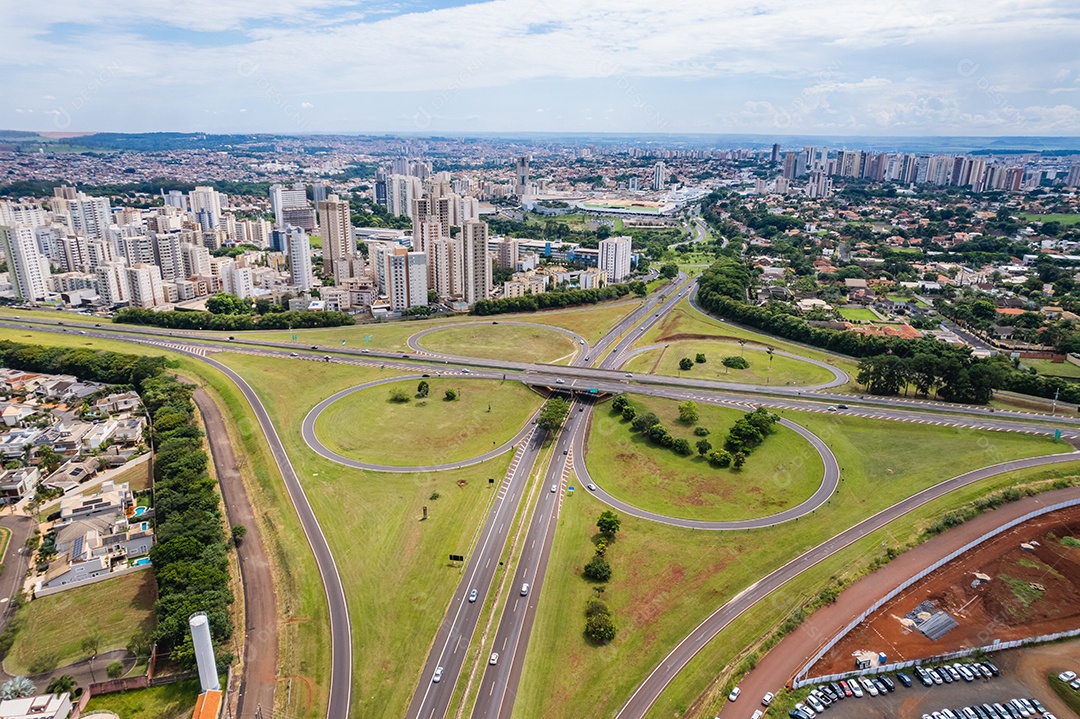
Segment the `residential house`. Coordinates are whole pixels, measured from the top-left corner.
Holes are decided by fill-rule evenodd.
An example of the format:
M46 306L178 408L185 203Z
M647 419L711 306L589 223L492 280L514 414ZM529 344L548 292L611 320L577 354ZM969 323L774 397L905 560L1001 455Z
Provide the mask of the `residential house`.
M40 443L47 431L32 427L27 428L18 428L0 436L0 454L6 459L16 459L23 456L27 448Z
M107 527L104 532L92 526L86 529L85 534L70 537L71 531L81 529L94 524L96 520L83 520L58 530L57 535L57 552L66 551L66 555L54 560L37 586L51 588L78 583L113 572L115 567L126 568L130 559L146 556L154 544L154 534L149 522L141 521L130 525L126 520L121 520ZM67 529L67 535L61 540L61 531ZM60 549L62 541L65 549Z
M126 515L128 509L134 508L134 498L127 482L117 485L111 481L105 481L97 494L89 496L81 495L65 497L60 502L60 524L66 524L76 520L97 516L122 514Z
M48 487L66 492L87 481L98 472L98 462L95 458L86 460L71 460L67 462L46 478L44 484Z
M83 440L93 427L91 423L76 421L59 422L47 430L42 437L40 443L49 444L58 454L69 457L77 455L82 452L84 444Z
M13 402L5 405L0 415L5 425L9 427L21 426L25 419L35 414L39 411L38 407L26 403L18 402Z
M95 450L100 448L111 438L118 426L117 420L109 419L104 421L94 423L89 430L83 437L83 446L90 450Z
M144 417L138 416L125 419L116 420L116 427L112 434L113 441L117 444L138 444L143 440L144 430L146 422Z
M107 414L117 414L123 412L137 410L141 405L141 401L137 392L133 391L111 394L96 401L93 407L98 411Z
M71 714L73 707L70 694L66 692L56 694L46 694L22 698L0 700L0 719L66 719Z
M0 501L10 504L15 503L24 498L31 495L35 492L40 480L40 469L36 466L0 471Z

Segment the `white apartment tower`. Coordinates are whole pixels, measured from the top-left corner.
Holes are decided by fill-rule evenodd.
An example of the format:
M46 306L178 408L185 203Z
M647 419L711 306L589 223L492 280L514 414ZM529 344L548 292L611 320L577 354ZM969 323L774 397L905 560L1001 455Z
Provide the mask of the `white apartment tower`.
M515 164L515 192L519 197L523 197L528 194L529 184L529 167L531 156L523 156L516 159Z
M111 208L108 198L90 197L80 192L75 200L68 201L69 225L72 232L86 237L91 240L96 239L104 240L109 239L108 229L111 223Z
M290 269L290 282L304 292L310 291L312 285L312 269L310 239L306 232L299 228L290 228L288 236L288 254Z
M392 311L402 311L415 306L427 306L428 277L427 256L420 252L410 252L405 248L399 247L385 253L385 273L387 288L387 293Z
M191 213L197 216L201 211L205 211L212 219L212 227L219 227L221 223L221 206L219 194L213 187L207 186L198 186L189 193L188 200Z
M351 220L350 207L347 200L340 200L336 194L332 194L318 205L320 231L322 235L322 273L327 276L336 277L340 275L339 264L343 263L347 265L355 256L355 242ZM345 277L349 276L346 270Z
M25 302L31 302L45 298L47 290L45 279L48 274L48 261L40 254L34 234L33 228L23 225L0 227L0 246L3 250L8 266L9 276L17 298Z
M386 203L388 213L392 215L405 215L412 217L414 199L422 196L422 185L418 178L406 175L392 174L386 178Z
M630 275L631 246L632 240L629 236L608 237L600 242L599 247L598 268L604 272L609 283L620 283Z
M306 189L303 183L295 183L291 189L279 184L272 185L269 192L272 210L275 216L275 225L282 228L285 224L284 209L299 209L308 207Z
M130 305L145 308L151 308L165 303L165 299L160 270L156 265L145 263L138 263L125 269L130 290Z
M664 162L660 161L655 164L653 171L652 186L653 191L661 191L665 189L667 177L666 167Z
M127 268L121 260L100 265L94 269L96 291L103 303L109 306L113 306L128 302L130 298L130 287L127 272Z

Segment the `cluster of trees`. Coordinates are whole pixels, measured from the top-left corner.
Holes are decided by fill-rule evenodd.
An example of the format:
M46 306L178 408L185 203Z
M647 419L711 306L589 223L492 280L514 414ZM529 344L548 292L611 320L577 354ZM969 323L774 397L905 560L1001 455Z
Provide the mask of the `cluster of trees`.
M681 456L689 456L694 453L688 440L674 437L662 423L657 415L651 411L638 415L636 408L620 395L613 401L612 411L621 413L622 417L630 421L632 431L642 434L653 444L670 449Z
M138 388L144 380L160 374L165 366L164 356L153 357L80 348L24 344L5 340L0 342L0 366L28 371L52 374L72 374L84 380L119 385L131 385Z
M615 513L606 509L599 517L596 523L600 535L595 542L595 550L594 555L583 569L583 576L590 581L601 583L609 581L612 576L612 568L606 557L607 550L615 538L621 526L621 521ZM617 632L609 606L601 598L605 588L601 585L594 588L598 597L588 599L585 612L586 622L584 633L587 638L598 644L605 644L613 639Z
M206 612L217 651L218 666L227 666L232 658L226 648L233 629L230 611L233 595L230 589L226 543L216 484L207 473L208 459L194 415L193 388L164 373L141 382L140 391L142 400L152 419L151 441L155 450L155 483L156 543L149 554L158 584L158 598L154 605L157 618L154 641L182 667L194 667L195 659L187 618L196 611Z
M342 312L306 311L270 311L262 315L251 315L249 306L246 314L217 314L207 311L183 311L177 310L161 312L138 308L126 308L119 311L113 318L114 323L154 326L172 329L195 330L238 331L259 329L270 330L344 326L356 324L354 318Z
M563 398L555 396L548 399L542 408L536 425L541 429L547 431L554 431L561 427L570 411L571 403Z
M746 414L735 422L725 439L724 449L733 455L733 463L736 468L741 467L747 456L763 442L765 438L775 430L775 425L779 420L779 416L760 407Z
M630 283L609 285L600 289L572 290L558 290L517 297L477 301L470 310L470 315L485 316L508 313L531 312L544 309L568 307L578 305L595 304L602 301L619 299L633 292L639 296L645 296L647 289L644 283L639 280Z

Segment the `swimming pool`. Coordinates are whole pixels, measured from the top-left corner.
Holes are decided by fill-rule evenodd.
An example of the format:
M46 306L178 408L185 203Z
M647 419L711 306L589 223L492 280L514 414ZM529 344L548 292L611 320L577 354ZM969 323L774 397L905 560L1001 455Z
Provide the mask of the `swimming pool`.
M132 566L141 566L145 565L150 564L150 559L144 557L133 561Z
M137 506L134 511L134 516L138 517L143 514L147 511L147 507L143 506Z

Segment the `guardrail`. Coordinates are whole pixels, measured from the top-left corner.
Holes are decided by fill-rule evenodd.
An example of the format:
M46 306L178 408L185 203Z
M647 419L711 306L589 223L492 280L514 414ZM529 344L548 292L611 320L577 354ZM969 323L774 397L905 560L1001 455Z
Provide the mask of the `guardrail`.
M918 581L982 543L1027 521L1052 512L1080 505L1080 498L1065 501L1037 509L997 527L956 550L914 575L880 598L828 641L803 667L792 680L792 687L796 688L820 681L832 681L832 677L817 677L812 680L807 678L812 667L845 636L875 611ZM996 641L988 646L938 656L943 659L965 656L977 652L996 651L1034 643L1040 643L1070 636L1080 636L1080 630L1005 642ZM864 670L841 673L838 677L855 676L902 668L936 659L928 658Z

